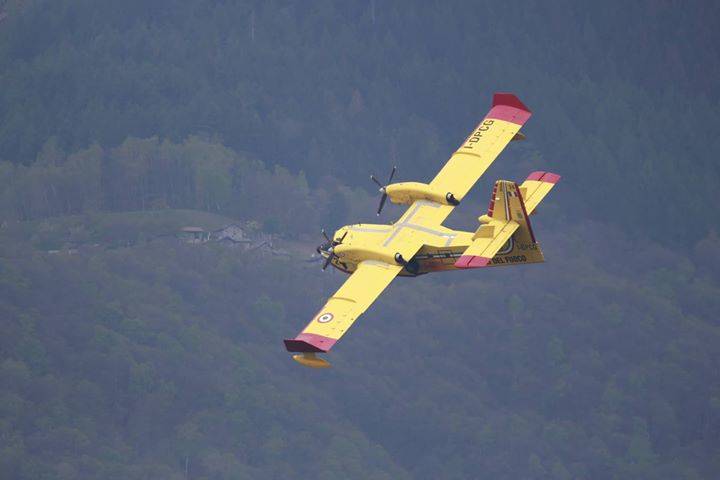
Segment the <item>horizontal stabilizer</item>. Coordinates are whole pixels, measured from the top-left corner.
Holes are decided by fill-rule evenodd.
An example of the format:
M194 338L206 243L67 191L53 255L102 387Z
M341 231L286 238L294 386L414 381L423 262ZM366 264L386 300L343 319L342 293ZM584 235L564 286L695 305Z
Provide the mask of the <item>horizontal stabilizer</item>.
M542 200L550 191L561 178L561 176L553 173L541 171L537 171L530 174L520 187L523 197L526 210L528 214L531 214Z
M488 227L493 228L494 232L492 237L476 237L470 245L455 263L455 268L479 268L488 266L495 255L510 239L513 233L518 229L519 225L517 222L511 220L506 222L492 222L481 227L482 228Z
M454 265L458 268L476 268L517 264L540 263L544 261L544 257L534 235L529 217L529 211L524 200L524 194L529 193L535 201L534 206L544 197L559 179L558 175L545 172L534 172L520 187L514 182L500 180L495 183L489 205L487 214L480 217L480 226L473 236L473 241Z

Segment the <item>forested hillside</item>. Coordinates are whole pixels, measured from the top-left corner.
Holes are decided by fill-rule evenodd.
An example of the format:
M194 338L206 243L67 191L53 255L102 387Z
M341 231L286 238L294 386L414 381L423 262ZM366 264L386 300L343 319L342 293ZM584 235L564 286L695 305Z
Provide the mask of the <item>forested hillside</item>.
M296 365L283 350L281 339L296 332L345 276L319 271L319 265L288 259L249 255L232 248L155 240L131 247L71 255L31 252L2 260L0 291L2 328L0 473L3 478L186 478L229 478L456 478L639 478L644 479L713 478L718 469L717 445L720 434L720 392L717 369L720 358L720 331L715 320L720 298L720 242L716 238L699 245L695 253L678 255L654 245L641 250L623 234L600 225L562 228L546 216L537 215L535 225L549 260L544 265L399 279L333 351L331 370L311 371Z
M713 3L625 2L381 2L210 1L0 0L0 478L38 479L418 478L646 479L715 478L720 468L720 323L720 242L713 196L720 184L718 5ZM532 219L547 260L546 264L398 279L333 351L330 371L307 371L290 360L281 339L294 335L346 277L309 261L321 229L375 219L376 197L369 173L382 177L396 164L400 180L428 181L487 110L494 91L514 91L535 113L523 130L529 139L512 143L447 223L452 227L474 228L496 178L523 179L531 170L552 170L564 177ZM292 246L290 257L254 252L220 244L185 244L174 237L179 225L218 227L226 222L249 222ZM389 206L380 221L392 221L401 210Z
M400 1L315 2L311 5L292 1L228 2L161 0L150 2L7 0L0 26L0 159L16 164L32 165L48 141L70 154L96 143L108 149L132 138L166 137L177 143L198 132L218 137L224 145L305 175L313 188L328 174L369 189L368 174L387 171L396 162L406 176L426 181L486 111L493 90L513 90L537 113L525 130L530 139L523 149L532 164L561 171L575 212L645 231L665 241L691 243L720 221L718 210L705 208L704 202L719 182L717 121L720 48L713 20L719 18L718 3L636 2L605 2L589 5L572 2L433 2L422 5ZM494 166L489 175L523 175L514 161Z

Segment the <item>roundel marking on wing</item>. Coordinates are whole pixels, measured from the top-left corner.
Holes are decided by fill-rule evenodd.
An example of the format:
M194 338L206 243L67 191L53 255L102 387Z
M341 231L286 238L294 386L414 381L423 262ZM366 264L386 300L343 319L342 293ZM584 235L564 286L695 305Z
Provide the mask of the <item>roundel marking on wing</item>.
M334 317L332 313L327 312L322 314L317 317L317 321L320 323L327 323L331 321Z

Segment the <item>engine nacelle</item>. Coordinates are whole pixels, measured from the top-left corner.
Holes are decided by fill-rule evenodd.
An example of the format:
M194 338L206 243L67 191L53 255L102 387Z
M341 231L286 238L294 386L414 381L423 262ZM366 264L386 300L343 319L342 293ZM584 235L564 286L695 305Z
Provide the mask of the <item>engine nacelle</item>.
M347 244L341 244L334 247L334 252L341 261L347 261L356 264L366 260L375 260L390 264L404 264L404 259L395 252L378 246L359 246Z
M426 200L447 205L459 205L459 200L450 192L443 192L436 189L427 184L416 182L402 182L388 185L385 191L392 202L398 204L411 204L417 200Z

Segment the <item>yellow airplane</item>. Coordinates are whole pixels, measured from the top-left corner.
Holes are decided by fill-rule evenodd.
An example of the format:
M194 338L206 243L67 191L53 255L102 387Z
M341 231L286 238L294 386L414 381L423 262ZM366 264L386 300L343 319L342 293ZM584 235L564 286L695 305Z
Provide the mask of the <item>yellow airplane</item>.
M324 269L329 265L352 275L319 311L300 334L284 341L287 350L294 353L293 359L305 366L325 369L331 365L317 353L327 353L396 276L416 276L431 272L544 262L544 257L533 233L529 216L559 180L561 176L547 172L534 172L519 186L513 181L499 180L495 183L487 213L479 217L480 227L474 232L456 231L440 225L510 141L525 138L519 131L532 114L514 94L495 93L490 111L429 184L413 182L391 183L396 168L391 173L386 186L371 175L372 180L380 186L381 197L378 216L388 198L394 203L411 205L402 217L392 225L374 224L357 224L341 227L331 239L323 232L327 241L317 249L325 259Z

